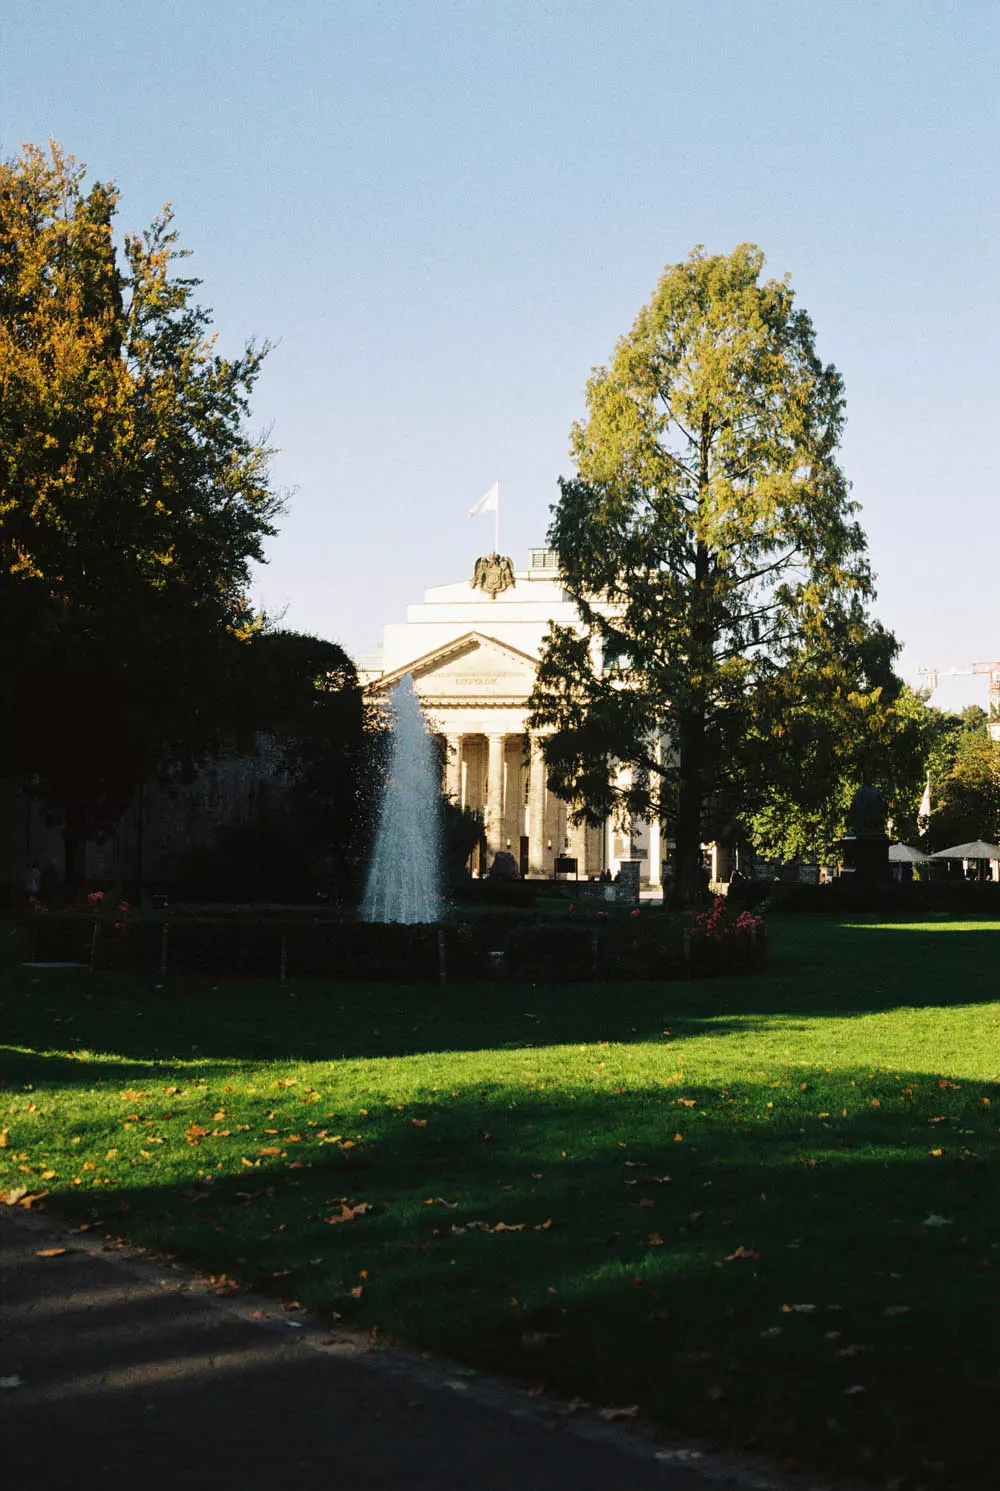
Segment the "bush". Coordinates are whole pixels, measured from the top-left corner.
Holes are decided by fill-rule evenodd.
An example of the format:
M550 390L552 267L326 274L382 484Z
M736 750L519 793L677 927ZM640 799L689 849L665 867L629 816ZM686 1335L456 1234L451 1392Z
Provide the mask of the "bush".
M503 947L505 976L515 980L552 983L584 981L595 976L598 969L600 932L581 926L549 925L529 925L514 927L508 934Z
M315 875L310 866L300 838L287 825L265 821L253 825L229 827L219 830L211 846L186 851L177 858L171 879L176 898L196 903L215 902L301 902L311 900L316 888Z
M730 906L753 911L771 899L781 883L773 879L755 878L749 879L745 878L730 884L727 900ZM804 887L810 889L815 887Z
M95 969L159 976L165 958L169 976L268 980L309 978L343 981L437 982L443 974L449 982L477 982L494 976L494 953L503 951L502 975L511 980L552 983L583 982L593 979L670 979L746 971L762 957L763 938L752 940L737 928L720 940L664 913L616 915L572 911L567 920L544 922L504 910L441 926L375 925L315 915L308 919L275 915L138 916L115 922L83 913L53 913L34 917L23 943L24 956L87 964L93 951Z
M455 904L530 909L536 905L538 890L538 882L523 880L512 880L486 879L474 880L470 879L453 884L450 894Z

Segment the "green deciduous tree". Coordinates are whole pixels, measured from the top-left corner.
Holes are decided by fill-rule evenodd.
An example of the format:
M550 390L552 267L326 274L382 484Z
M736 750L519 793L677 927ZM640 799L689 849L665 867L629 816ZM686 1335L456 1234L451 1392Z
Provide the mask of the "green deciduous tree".
M83 169L53 146L48 153L32 147L0 165L0 706L5 725L0 744L0 773L34 773L40 789L65 815L68 873L79 872L79 851L87 834L115 815L164 748L195 747L210 734L219 670L228 641L252 629L245 598L250 561L259 560L278 505L268 477L269 450L246 432L248 400L267 349L249 345L235 358L222 357L214 348L209 314L192 299L198 281L175 274L180 252L168 209L145 234L115 242L116 189L100 182L85 190Z
M1000 842L1000 744L989 737L986 712L976 706L969 706L959 716L939 714L940 728L930 763L930 776L932 812L927 837L933 851L980 839L994 843Z
M866 613L873 591L864 538L837 456L844 418L844 387L836 369L819 361L810 317L796 306L788 281L762 280L763 254L750 244L726 256L694 252L686 262L669 267L608 366L596 369L587 386L587 416L571 433L576 476L563 481L548 539L559 553L566 587L579 610L583 628L553 627L543 653L534 700L534 724L551 729L545 748L552 786L596 821L606 814L661 816L676 839L676 895L685 904L695 895L707 811L748 814L781 796L817 816L827 810L857 742L868 743L871 720L899 690L890 668L897 644Z

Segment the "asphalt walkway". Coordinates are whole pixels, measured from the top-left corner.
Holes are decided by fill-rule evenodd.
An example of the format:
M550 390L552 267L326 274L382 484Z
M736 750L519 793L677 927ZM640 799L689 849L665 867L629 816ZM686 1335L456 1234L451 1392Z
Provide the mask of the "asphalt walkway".
M516 1388L391 1348L372 1350L354 1336L327 1333L301 1316L294 1324L276 1303L241 1295L218 1298L209 1283L161 1261L144 1259L94 1237L62 1231L50 1220L0 1207L2 1357L0 1367L4 1483L46 1491L158 1491L169 1486L189 1491L327 1490L341 1484L355 1491L432 1491L468 1487L481 1491L616 1491L707 1491L711 1484L784 1491L785 1482L681 1448L667 1449L584 1416L571 1417L563 1404L530 1399Z

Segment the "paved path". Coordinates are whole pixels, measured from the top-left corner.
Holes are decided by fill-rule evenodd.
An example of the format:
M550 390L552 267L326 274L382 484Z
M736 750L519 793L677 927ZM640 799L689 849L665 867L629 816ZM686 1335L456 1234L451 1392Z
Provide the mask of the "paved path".
M434 1491L469 1487L479 1491L617 1491L708 1491L710 1484L779 1489L777 1480L705 1459L697 1472L683 1467L686 1451L668 1451L595 1423L559 1415L559 1404L529 1400L513 1386L487 1381L394 1349L370 1351L353 1336L326 1333L308 1322L296 1328L274 1303L241 1295L219 1300L207 1284L169 1265L102 1248L102 1240L60 1232L53 1222L0 1207L3 1333L0 1410L4 1420L2 1462L5 1484L47 1491L161 1491L228 1491L311 1491L343 1485L353 1491Z

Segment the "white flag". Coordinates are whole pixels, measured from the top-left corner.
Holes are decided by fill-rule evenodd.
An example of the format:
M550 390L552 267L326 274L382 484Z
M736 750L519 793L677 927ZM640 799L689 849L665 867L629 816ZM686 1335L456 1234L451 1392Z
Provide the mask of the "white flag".
M474 517L488 511L499 511L499 481L469 510L469 515Z

